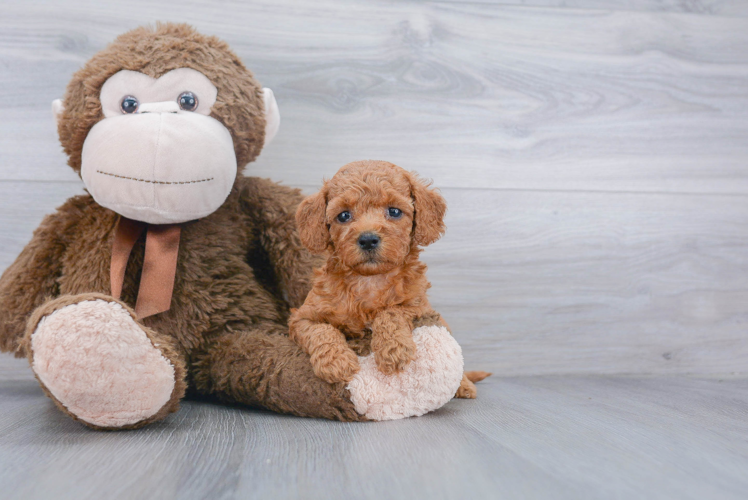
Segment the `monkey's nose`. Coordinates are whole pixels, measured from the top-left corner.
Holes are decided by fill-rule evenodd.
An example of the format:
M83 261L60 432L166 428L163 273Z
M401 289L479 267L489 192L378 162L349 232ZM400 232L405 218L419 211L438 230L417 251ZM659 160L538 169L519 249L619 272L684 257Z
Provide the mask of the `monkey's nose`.
M364 250L368 251L375 250L378 246L380 242L379 236L374 233L368 232L360 235L358 241L358 245Z
M180 110L179 105L176 101L162 101L164 102L146 103L141 103L137 111L139 113L176 113Z

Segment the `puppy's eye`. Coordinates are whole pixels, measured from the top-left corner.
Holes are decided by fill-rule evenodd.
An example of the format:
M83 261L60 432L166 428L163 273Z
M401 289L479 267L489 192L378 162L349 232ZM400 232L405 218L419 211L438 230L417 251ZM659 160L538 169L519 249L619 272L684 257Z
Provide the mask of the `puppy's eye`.
M198 106L198 100L196 96L191 92L187 91L182 93L178 96L177 101L181 109L187 111L195 111Z
M129 95L124 97L121 101L121 109L123 113L128 114L132 114L138 109L139 105L138 99L133 96Z
M388 207L388 213L389 217L396 219L401 217L403 212L399 209L394 207L390 207L389 209Z
M344 211L339 214L338 213L337 219L340 223L344 223L350 220L352 216L351 216L350 212L346 211Z

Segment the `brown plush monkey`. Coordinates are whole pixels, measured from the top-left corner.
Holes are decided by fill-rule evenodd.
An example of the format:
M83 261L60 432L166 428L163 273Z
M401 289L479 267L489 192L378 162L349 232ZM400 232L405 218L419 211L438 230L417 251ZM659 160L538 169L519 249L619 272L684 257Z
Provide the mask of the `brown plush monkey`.
M90 194L73 197L44 220L25 249L0 279L0 348L27 357L41 386L64 412L94 428L136 428L175 412L188 386L198 394L298 415L344 420L367 420L366 408L353 403L354 395L343 383L329 384L315 377L308 357L286 336L289 310L302 304L311 284L311 269L320 263L300 243L293 220L301 194L267 180L242 176L241 169L255 159L279 123L272 92L263 90L225 42L199 34L187 25L166 24L129 31L96 55L72 79L62 101L54 103L60 139L72 167L82 177ZM397 404L404 392L383 400L361 399L370 404Z

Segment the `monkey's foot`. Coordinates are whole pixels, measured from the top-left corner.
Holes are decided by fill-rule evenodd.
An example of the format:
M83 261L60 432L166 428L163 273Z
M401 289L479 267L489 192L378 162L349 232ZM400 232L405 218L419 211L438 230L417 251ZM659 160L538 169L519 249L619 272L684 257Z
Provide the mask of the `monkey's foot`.
M463 375L463 359L461 349L447 329L441 326L422 326L413 330L413 339L416 345L415 359L406 366L404 370L394 375L386 375L377 369L373 355L359 358L360 370L347 387L356 411L372 420L391 420L421 415L439 408L451 400L460 386Z
M66 296L44 305L31 321L37 320L36 324L29 324L30 338L29 354L32 368L45 390L63 410L92 427L103 428L133 428L161 418L176 409L185 386L175 374L175 365L164 354L173 352L168 348L161 350L152 340L154 333L138 324L130 310L114 299L100 295L89 294L80 296Z

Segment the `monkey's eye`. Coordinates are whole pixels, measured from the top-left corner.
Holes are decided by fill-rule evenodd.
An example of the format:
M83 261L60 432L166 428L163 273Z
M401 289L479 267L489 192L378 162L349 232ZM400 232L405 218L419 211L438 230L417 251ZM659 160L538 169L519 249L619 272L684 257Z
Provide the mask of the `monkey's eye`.
M390 218L396 219L400 218L402 215L402 211L399 209L394 207L390 207L389 209L388 207L388 214Z
M196 96L191 92L187 91L182 93L178 96L177 101L181 109L187 111L195 111L198 106L198 100Z
M344 223L350 220L352 216L351 216L350 212L346 211L344 211L339 214L338 213L337 219L340 223Z
M128 95L123 98L121 102L121 109L123 113L127 114L131 114L136 112L139 106L139 102L134 96Z

